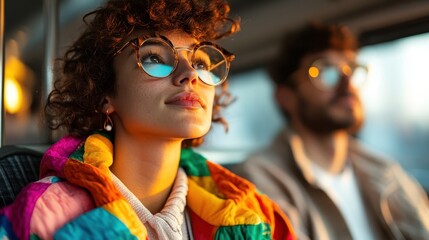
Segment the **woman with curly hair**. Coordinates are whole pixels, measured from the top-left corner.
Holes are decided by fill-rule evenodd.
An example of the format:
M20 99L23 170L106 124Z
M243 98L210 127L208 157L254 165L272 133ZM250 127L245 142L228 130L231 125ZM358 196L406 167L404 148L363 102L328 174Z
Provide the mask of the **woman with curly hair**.
M60 65L54 87L48 99L45 111L49 126L53 129L65 129L68 134L50 147L42 158L40 180L27 186L14 203L0 211L0 237L14 239L241 239L294 239L288 219L270 199L258 193L252 184L238 177L193 151L190 147L196 147L210 128L212 121L226 123L219 114L220 107L227 106L229 97L225 82L234 55L211 42L238 31L239 21L228 18L229 5L222 0L201 1L193 0L111 0L101 8L84 16L87 28L66 53Z

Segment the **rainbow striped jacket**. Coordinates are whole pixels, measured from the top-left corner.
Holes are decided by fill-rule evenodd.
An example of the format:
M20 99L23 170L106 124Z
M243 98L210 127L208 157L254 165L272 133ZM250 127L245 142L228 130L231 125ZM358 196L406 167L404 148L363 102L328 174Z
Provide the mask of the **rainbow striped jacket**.
M40 180L30 184L23 190L12 204L0 210L0 239L43 239L47 238L62 239L149 239L145 228L129 204L114 185L108 168L113 163L113 145L108 134L101 132L93 134L84 140L68 136L63 138L48 149L44 155L41 164ZM185 171L188 177L187 205L192 225L192 234L195 239L295 239L289 221L277 205L266 196L258 193L254 185L230 172L221 166L211 162L190 149L182 149L180 165Z

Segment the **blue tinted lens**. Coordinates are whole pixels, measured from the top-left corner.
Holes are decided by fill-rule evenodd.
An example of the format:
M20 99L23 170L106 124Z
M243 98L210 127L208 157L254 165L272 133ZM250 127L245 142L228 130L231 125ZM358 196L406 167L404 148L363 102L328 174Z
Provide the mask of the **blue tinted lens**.
M339 71L336 67L332 66L330 67L325 67L322 69L321 70L320 76L320 80L324 87L331 88L337 85L340 79L341 75Z
M211 72L206 70L197 70L199 78L206 83L210 85L217 85L221 80L220 78Z
M158 77L160 78L168 76L173 70L175 66L171 66L166 64L156 63L144 62L143 61L142 66L145 71L145 72L154 77Z
M161 78L166 77L170 75L174 69L176 65L176 58L175 53L171 46L168 43L161 39L155 38L151 38L153 39L148 39L140 46L139 51L139 60L144 71L149 75L153 77Z
M207 84L212 85L217 85L221 83L226 77L228 72L228 68L227 61L223 55L220 50L210 45L205 45L199 47L194 54L193 63L194 68L197 70L200 79Z

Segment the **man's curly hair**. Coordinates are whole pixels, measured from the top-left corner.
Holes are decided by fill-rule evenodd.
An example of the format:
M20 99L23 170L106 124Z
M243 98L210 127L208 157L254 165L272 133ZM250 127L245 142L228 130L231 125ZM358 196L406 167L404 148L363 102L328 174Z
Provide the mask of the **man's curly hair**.
M106 117L102 110L102 104L105 96L114 95L115 91L115 74L113 68L113 55L132 32L138 29L153 32L180 30L192 36L200 41L213 41L229 35L239 30L239 22L228 17L230 9L228 4L222 0L110 0L102 7L85 15L83 19L86 24L86 29L65 54L63 59L58 59L54 89L49 95L45 109L45 116L49 127L53 130L63 128L72 136L84 137L99 129L103 129L103 123ZM227 127L226 122L219 113L221 109L229 104L229 95L225 81L221 91L216 93L213 110L213 121L222 123ZM197 146L202 142L202 138L183 141L185 146Z

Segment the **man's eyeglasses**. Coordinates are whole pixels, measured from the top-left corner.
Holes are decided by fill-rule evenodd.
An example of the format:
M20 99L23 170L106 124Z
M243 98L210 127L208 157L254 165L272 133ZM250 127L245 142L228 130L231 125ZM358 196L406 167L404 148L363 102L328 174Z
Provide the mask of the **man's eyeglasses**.
M330 90L336 87L341 81L345 77L347 77L352 85L358 88L362 86L365 81L366 81L368 73L368 68L364 65L353 63L345 63L337 64L333 63L326 59L319 59L314 62L308 69L308 75L313 84L318 88L322 90Z
M158 78L163 78L169 76L177 67L179 59L178 52L183 50L192 53L191 60L191 65L197 72L200 79L205 83L212 86L219 85L225 81L229 71L230 63L234 58L235 56L219 46L210 42L202 42L191 48L181 47L174 47L170 40L163 36L143 36L131 40L124 44L114 55L120 54L128 45L131 45L135 51L138 66L146 73L150 76Z

